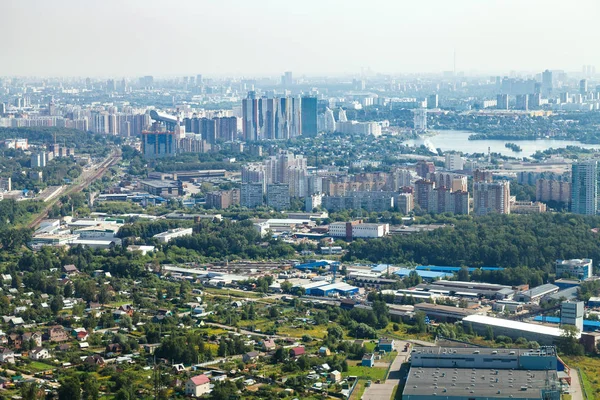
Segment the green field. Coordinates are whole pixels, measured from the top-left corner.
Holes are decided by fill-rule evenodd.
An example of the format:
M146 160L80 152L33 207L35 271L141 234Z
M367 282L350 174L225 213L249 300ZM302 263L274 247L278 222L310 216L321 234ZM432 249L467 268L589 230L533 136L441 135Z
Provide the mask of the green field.
M598 371L600 371L600 357L562 357L570 368L578 368L583 385L583 389L586 393L588 399L597 399L600 395L600 380L598 377Z
M354 366L348 365L348 371L343 373L344 376L356 376L364 379L371 380L375 380L379 379L383 381L385 377L387 369L385 368L372 367L372 368L360 366Z

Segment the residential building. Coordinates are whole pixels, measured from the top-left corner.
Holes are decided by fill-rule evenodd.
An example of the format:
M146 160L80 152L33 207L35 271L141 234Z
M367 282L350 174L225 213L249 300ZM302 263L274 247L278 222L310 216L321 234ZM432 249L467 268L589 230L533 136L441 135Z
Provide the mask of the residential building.
M367 353L365 354L364 354L362 359L361 362L361 366L366 367L373 367L375 363L374 360L374 354L372 353Z
M394 199L394 203L396 210L400 212L405 215L408 215L414 208L414 201L412 193L399 193Z
M497 109L504 110L508 110L509 106L509 101L508 94L498 94L497 97Z
M394 349L395 341L392 339L384 338L380 338L378 344L379 351L392 352Z
M159 242L163 243L167 243L171 240L179 237L188 236L193 234L193 228L174 228L176 229L171 229L165 232L160 233L153 236L153 238L156 238Z
M29 354L31 359L34 360L38 360L49 359L50 355L48 350L42 347L37 347L33 349L32 349Z
M463 170L464 166L464 161L461 155L460 154L452 153L447 153L445 156L445 168L450 171L454 171Z
M144 131L141 133L142 147L142 153L146 159L151 159L176 156L177 152L177 139L175 133L164 130L158 123L154 123L152 131Z
M240 204L245 207L252 208L260 206L264 204L264 183L244 183L241 185L240 196ZM288 190L288 202L289 200L289 188Z
M230 190L224 190L211 192L207 193L206 198L206 208L226 209L233 205L240 205L240 189L232 189Z
M289 209L290 205L290 185L288 184L278 183L280 184L267 184L267 193L266 195L267 205L277 210L282 210Z
M510 201L510 212L516 214L523 214L542 213L547 211L547 207L546 204L540 202L522 201Z
M591 278L593 274L592 259L572 259L570 260L556 260L556 278L571 277L583 280Z
M70 339L69 335L63 327L59 325L55 326L49 327L45 336L45 339L51 342L62 342L67 341Z
M317 135L318 131L317 126L317 97L302 97L301 116L301 135L306 136L313 137Z
M563 180L545 179L539 179L535 181L536 191L536 201L548 202L553 201L563 203L569 203L571 196L571 182L561 181Z
M418 176L425 179L427 178L428 174L436 172L435 171L435 166L433 162L426 161L422 160L418 160L420 161L417 161L415 169Z
M207 375L201 374L202 375L197 375L191 378L186 382L185 387L185 395L199 397L210 392L210 380Z
M3 192L10 192L12 189L12 181L11 177L0 177L0 193Z
M571 211L576 214L593 215L597 214L598 206L598 166L596 160L588 160L574 163L573 162L572 169L571 192Z
M473 186L474 188L474 193L473 197L474 201L474 211L475 215L486 215L491 213L510 214L510 183L507 181L498 181L489 183L483 182L475 182Z
M423 108L418 108L413 111L414 113L414 117L413 121L414 125L414 129L419 132L426 132L427 130L427 109Z
M429 95L427 99L427 109L437 109L439 105L439 96L436 94L431 94L433 95Z
M42 152L38 153L33 153L31 156L31 168L42 168L46 167L47 163L47 159L46 154L45 152Z

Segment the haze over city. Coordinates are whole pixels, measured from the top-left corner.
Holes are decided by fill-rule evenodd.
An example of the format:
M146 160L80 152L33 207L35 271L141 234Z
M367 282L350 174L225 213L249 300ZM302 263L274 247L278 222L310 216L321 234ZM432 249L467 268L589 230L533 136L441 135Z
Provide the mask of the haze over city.
M503 74L513 71L539 72L545 68L578 71L581 65L600 64L600 54L592 50L600 38L597 26L600 3L593 0L564 1L556 0L505 0L349 1L316 0L290 1L271 0L173 1L147 0L82 2L77 0L3 0L0 5L0 31L4 39L0 76L135 76L140 75L171 76L201 72L207 75L275 75L285 70L293 70L300 76L355 74L367 70L379 73L436 73L453 70L454 51L456 51L456 69L467 74Z

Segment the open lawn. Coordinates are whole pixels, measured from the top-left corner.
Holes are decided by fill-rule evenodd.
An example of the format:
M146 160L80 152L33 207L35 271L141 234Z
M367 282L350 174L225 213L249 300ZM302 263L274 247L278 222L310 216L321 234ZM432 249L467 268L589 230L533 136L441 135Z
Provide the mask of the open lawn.
M260 298L264 295L261 293L246 291L231 290L216 288L206 288L204 291L205 294L212 295L229 296L239 298Z
M299 327L293 328L290 326L285 326L279 327L277 331L279 335L292 337L296 337L300 338L304 335L309 335L314 338L318 338L323 339L327 334L327 326L304 325L303 327Z
M570 368L579 368L581 379L583 383L583 389L586 393L588 399L595 399L600 397L600 377L597 375L600 370L600 357L562 357Z
M344 376L356 376L364 379L371 380L375 380L380 379L384 381L387 369L383 368L372 367L372 368L354 365L348 365L348 371L343 373Z
M349 399L350 400L360 400L365 391L366 387L365 388L366 380L362 379L360 379L357 383L353 392Z
M33 372L38 372L50 370L51 370L57 367L52 366L52 365L37 361L32 361L32 362L28 364L25 368L30 370Z

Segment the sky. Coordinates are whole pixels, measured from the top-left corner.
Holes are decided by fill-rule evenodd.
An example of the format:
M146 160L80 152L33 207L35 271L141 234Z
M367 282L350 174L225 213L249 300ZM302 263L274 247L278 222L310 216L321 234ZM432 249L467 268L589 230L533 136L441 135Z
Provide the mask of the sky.
M456 51L456 70L468 73L507 74L511 71L539 72L545 69L580 71L583 65L595 65L600 71L600 31L597 27L600 5L597 0L160 0L0 0L0 76L69 76L116 77L151 75L158 77L202 74L206 76L277 76L290 69L297 76L338 75L359 74L362 69L384 74L435 73L453 70L453 55Z

